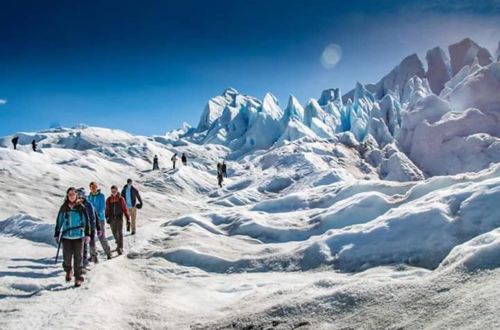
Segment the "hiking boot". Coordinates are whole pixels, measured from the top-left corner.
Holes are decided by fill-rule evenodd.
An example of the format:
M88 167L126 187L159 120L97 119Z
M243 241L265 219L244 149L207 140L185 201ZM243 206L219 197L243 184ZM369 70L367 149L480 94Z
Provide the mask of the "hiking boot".
M135 235L135 233L137 232L133 231L132 230L131 235Z
M71 270L66 272L66 276L65 278L66 282L70 282L72 279L73 275L73 271Z
M91 261L95 263L96 265L99 261L97 256L92 256L91 259Z
M117 253L120 255L124 254L123 253L123 249L117 249Z
M81 277L75 280L75 287L80 287L84 281L84 279L85 278Z
M109 260L112 259L112 254L110 251L107 255L107 259Z

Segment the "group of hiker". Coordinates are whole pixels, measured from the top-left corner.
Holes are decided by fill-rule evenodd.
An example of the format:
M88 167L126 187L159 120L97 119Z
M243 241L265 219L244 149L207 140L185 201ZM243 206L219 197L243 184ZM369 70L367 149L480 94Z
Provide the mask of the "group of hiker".
M58 246L56 257L56 264L61 246L63 255L63 268L66 273L65 279L68 283L74 278L76 287L81 286L84 280L83 275L88 269L90 262L99 263L97 247L98 240L108 260L112 258L112 252L106 236L106 223L110 226L116 245L116 251L119 255L123 254L123 235L124 217L126 221L126 229L132 235L136 235L137 225L137 210L142 208L143 202L139 192L134 186L132 179L128 179L120 193L116 185L111 186L111 194L107 199L95 181L89 184L90 193L87 195L85 188L79 188L71 187L67 189L64 201L59 210L57 217L54 236ZM225 162L217 164L217 174L218 184L221 188L223 181L227 174L227 167ZM159 170L159 161L156 154L153 159L153 170ZM175 169L178 157L176 152L171 158L173 170ZM187 153L182 153L181 159L183 166L187 165ZM11 141L16 150L20 138L16 136ZM32 145L33 152L37 150L37 142L33 138Z
M157 155L155 155L153 159L153 170L160 170L159 165L159 160ZM176 167L176 163L178 159L177 153L174 153L172 157L171 158L172 164L172 168L175 169ZM181 160L183 165L186 166L187 164L187 157L185 153L182 153Z
M217 163L217 178L219 187L222 187L222 185L224 178L227 178L227 167L225 162L224 161L221 163ZM156 170L160 170L159 165L159 160L157 155L155 155L153 159L153 171ZM177 153L174 153L171 158L172 164L172 169L176 169L176 163L178 159L178 157ZM181 160L183 165L186 166L187 164L187 158L186 153L182 153Z
M117 185L111 186L111 195L106 199L95 181L89 184L90 192L88 196L84 188L77 189L73 187L67 189L65 199L58 212L54 235L55 239L59 246L58 252L61 245L63 250L63 268L66 273L66 281L70 282L74 276L75 286L79 287L84 280L83 276L90 262L99 263L98 257L96 239L98 239L108 260L112 258L112 252L106 237L106 223L110 225L116 244L116 251L120 256L123 252L123 218L126 217L126 229L134 236L136 232L137 209L142 209L143 202L139 192L133 185L132 179L128 179L120 194ZM56 257L57 263L58 253Z
M15 151L16 149L17 151L17 146L19 141L19 137L18 136L14 136L11 141L13 145ZM37 152L37 147L38 145L35 139L33 139L31 143L33 151Z
M222 187L223 180L227 175L226 165L223 161L222 165L221 163L217 163L217 172L218 186ZM159 160L158 155L154 155L153 162L153 171L160 170L159 164ZM178 159L177 153L174 153L171 158L172 164L172 168L175 169L176 167L176 163ZM17 149L17 145L19 141L19 136L12 137L12 143L15 150ZM186 153L182 153L181 160L182 163L185 167L187 164L187 157ZM33 151L37 152L37 143L34 138L32 141L32 147Z

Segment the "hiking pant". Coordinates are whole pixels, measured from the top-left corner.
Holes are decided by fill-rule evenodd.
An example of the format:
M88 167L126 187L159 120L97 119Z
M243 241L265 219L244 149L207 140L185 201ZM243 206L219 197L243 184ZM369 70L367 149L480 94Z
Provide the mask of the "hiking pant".
M159 165L156 163L154 163L153 166L153 170L159 170Z
M109 244L107 240L106 233L106 223L103 221L102 220L100 224L101 228L102 236L98 238L104 251L107 256L111 251Z
M93 257L97 258L97 251L95 237L96 236L92 237L89 243L88 244L84 243L83 252L83 264L84 266L88 264L89 262L89 257L92 261ZM90 257L89 255L90 252Z
M123 218L121 217L119 218L112 218L110 222L111 229L116 243L117 245L117 251L119 250L123 251Z
M71 272L69 271L74 270L75 279L79 279L82 274L81 268L82 269L83 242L83 238L73 239L68 239L62 238L63 254L63 267L66 272ZM72 265L72 258L73 260L73 268Z
M177 168L176 167L176 161L173 161L173 169Z
M131 207L133 208L128 208L128 211L131 218L131 232L134 233L136 232L136 224L137 212L137 208L135 207Z

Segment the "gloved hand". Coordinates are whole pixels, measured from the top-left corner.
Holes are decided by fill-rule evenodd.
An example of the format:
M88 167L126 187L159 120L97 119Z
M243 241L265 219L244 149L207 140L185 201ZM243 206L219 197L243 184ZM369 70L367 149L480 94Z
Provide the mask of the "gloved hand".
M138 209L142 209L143 205L142 203L139 204L135 207Z
M129 220L127 220L127 230L126 228L127 232L130 232L130 228L131 224Z
M84 243L88 244L89 242L90 244L91 238L88 236L86 236L84 239Z
M59 236L58 236L54 237L54 238L57 244L58 243L60 242Z
M97 236L98 238L102 238L103 234L103 232L101 231L97 231Z

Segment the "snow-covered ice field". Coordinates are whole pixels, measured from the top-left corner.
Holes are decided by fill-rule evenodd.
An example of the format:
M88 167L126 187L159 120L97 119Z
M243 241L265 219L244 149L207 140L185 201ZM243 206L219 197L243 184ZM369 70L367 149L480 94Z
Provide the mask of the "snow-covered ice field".
M20 134L19 151L10 147L10 137L0 138L0 329L110 329L227 329L495 329L500 327L498 308L500 285L500 62L485 63L472 40L464 40L460 46L468 50L459 71L440 86L411 55L377 84L357 87L342 100L339 90L328 90L303 108L292 96L284 110L270 93L261 101L230 89L209 101L197 128L186 127L162 136L135 136L122 131L82 126ZM125 255L95 264L86 276L84 285L77 289L64 282L64 273L60 263L54 264L56 245L53 237L55 217L68 186L85 187L96 180L108 197L111 184L124 185L127 178L133 178L146 203L139 213L137 235L125 237ZM225 159L230 173L222 188L217 188L216 163ZM169 160L174 152L188 154L189 165L172 170ZM431 50L432 63L441 61L451 70L443 52ZM151 171L153 155L159 155L161 171ZM36 137L41 151L32 152L28 143ZM114 244L109 227L107 231L112 248Z

